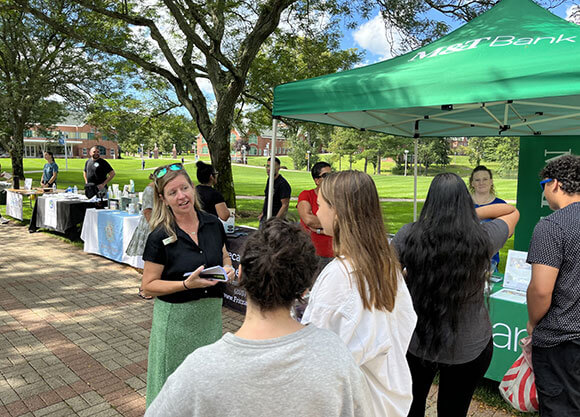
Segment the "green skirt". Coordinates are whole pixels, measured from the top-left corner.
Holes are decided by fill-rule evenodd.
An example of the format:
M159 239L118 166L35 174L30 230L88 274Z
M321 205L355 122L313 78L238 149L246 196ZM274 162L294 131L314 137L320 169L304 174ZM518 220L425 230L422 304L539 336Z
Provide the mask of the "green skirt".
M214 343L222 337L222 319L221 314L222 298L207 298L184 303L170 303L155 299L154 306L152 324L149 346L148 359L146 405L150 405L158 394L166 380L184 360L188 355L198 348Z

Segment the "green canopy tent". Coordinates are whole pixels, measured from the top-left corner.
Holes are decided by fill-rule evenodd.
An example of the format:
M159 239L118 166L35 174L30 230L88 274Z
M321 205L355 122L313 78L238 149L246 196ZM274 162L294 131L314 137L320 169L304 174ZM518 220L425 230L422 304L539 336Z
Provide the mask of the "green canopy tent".
M580 135L580 27L550 13L530 0L503 0L487 12L442 38L422 48L383 62L351 70L277 86L274 91L273 123L276 128L276 119L285 118L374 131L403 136L481 136Z

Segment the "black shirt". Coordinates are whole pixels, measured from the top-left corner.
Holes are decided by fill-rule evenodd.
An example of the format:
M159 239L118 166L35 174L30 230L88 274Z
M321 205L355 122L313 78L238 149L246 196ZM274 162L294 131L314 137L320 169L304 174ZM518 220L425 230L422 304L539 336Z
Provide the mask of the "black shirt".
M113 169L109 163L105 160L101 158L95 160L92 158L86 161L84 170L87 176L87 183L93 183L97 185L104 183L107 178L107 176Z
M195 271L201 264L210 267L223 264L223 254L222 249L226 241L225 231L220 221L214 216L198 211L199 224L197 233L199 246L183 230L176 226L177 241L165 245L162 241L169 236L162 226L157 227L148 237L143 256L144 260L158 264L165 265L160 279L170 281L184 281L183 273ZM186 290L158 297L164 301L174 303L181 303L204 298L223 298L224 283L219 283L211 287Z
M576 202L556 211L548 216L540 220L535 227L528 252L527 262L531 264L538 264L550 266L558 269L558 273L554 288L550 307L545 315L538 323L532 335L532 345L539 347L552 347L568 341L580 340L580 202Z
M281 200L287 198L291 198L291 187L282 175L278 175L274 182L273 204L272 207L272 216L275 217L279 211L282 205ZM265 193L265 198L263 208L263 215L264 221L267 214L268 199L269 177L268 179L264 193Z
M215 205L221 203L225 201L222 195L216 190L209 186L199 184L201 185L196 186L196 192L198 196L202 209L207 213L212 214L218 217Z

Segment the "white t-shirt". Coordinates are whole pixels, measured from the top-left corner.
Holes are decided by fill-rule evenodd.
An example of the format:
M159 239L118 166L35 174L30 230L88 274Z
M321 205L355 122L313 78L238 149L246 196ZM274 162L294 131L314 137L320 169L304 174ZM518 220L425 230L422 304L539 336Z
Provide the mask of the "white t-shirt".
M407 416L412 400L412 380L406 357L408 348L417 320L410 295L402 276L398 276L398 289L393 312L364 309L362 301L350 263L343 259L334 259L321 273L312 289L308 306L302 319L302 323L312 323L319 327L330 329L344 341L366 377L370 389L374 412L377 417Z

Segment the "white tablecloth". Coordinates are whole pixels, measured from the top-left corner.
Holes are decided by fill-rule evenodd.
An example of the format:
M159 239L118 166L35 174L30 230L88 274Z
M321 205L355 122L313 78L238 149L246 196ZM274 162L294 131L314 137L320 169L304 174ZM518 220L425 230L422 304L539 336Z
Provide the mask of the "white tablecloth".
M115 210L107 210L87 209L85 215L84 221L81 234L81 238L84 242L84 252L97 254L119 262L131 265L140 268L144 268L144 263L141 256L128 256L125 252L135 230L139 222L141 215L128 215L127 213Z

